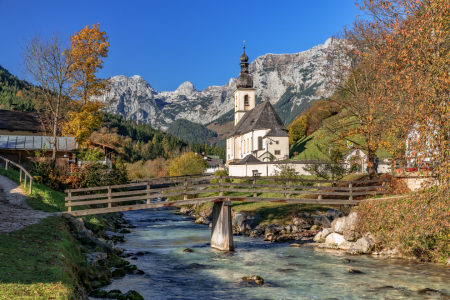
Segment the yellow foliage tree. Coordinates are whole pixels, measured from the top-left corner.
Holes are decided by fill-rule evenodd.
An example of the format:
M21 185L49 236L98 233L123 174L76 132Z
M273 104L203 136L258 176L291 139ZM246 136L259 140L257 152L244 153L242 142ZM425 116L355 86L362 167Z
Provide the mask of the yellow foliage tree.
M301 138L306 135L306 132L308 124L307 118L306 116L302 116L297 118L296 118L291 124L287 126L287 128L289 132L289 142L291 145L296 143Z
M81 147L85 145L92 131L97 128L101 124L102 118L100 111L106 105L95 99L95 97L102 95L105 91L109 90L110 84L108 80L97 78L96 73L103 68L104 63L102 59L107 57L109 44L107 33L99 29L100 23L92 25L91 29L88 25L80 31L71 36L71 48L64 54L73 61L71 70L73 75L73 82L71 86L71 95L74 100L72 111L68 113L68 119L63 129L64 134L75 136Z
M198 175L203 173L207 166L206 162L201 158L203 157L192 152L188 152L181 155L180 157L173 159L169 166L169 175L172 176Z

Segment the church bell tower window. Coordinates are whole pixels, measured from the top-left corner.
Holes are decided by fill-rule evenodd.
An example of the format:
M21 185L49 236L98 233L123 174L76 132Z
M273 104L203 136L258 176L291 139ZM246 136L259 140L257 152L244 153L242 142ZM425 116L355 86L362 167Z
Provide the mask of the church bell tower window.
M245 106L249 106L249 97L250 96L246 95L244 97L244 104Z

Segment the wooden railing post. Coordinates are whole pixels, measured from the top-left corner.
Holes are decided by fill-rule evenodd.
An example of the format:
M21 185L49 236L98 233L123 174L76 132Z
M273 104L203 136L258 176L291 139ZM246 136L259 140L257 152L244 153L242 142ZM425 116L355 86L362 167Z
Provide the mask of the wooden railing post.
M26 188L27 184L27 174L25 174L24 179L25 180L24 184L24 188Z
M321 191L320 186L321 188L321 182L319 182L318 185L319 188L318 189L319 193ZM322 196L320 193L318 196L318 200L322 200Z
M150 204L150 182L148 182L147 185L147 196L148 196L147 200L147 204Z
M287 192L286 198L290 198L291 195L289 191L291 191L289 189L290 185L290 181L288 179L287 184L287 188L288 194Z
M29 194L31 195L32 194L32 190L33 180L32 176L30 174L30 181Z
M187 178L184 178L184 200L185 200L189 199L187 197Z
M108 208L111 208L112 207L112 203L110 202L112 198L111 195L111 186L108 186Z
M69 199L68 203L69 207L68 205L68 212L71 212L71 205L70 207L71 202ZM68 193L68 197L71 197L72 195L72 193L69 189Z
M20 167L20 178L19 182L22 182L22 170Z
M222 181L223 183L222 175L220 175L219 182L219 187L220 193L219 191L219 196L223 196L223 192Z
M257 184L257 180L256 175L253 182L254 187L255 191L257 189L256 184ZM257 192L254 192L253 194L253 198L254 196L256 199L257 195Z
M5 160L5 175L7 175L8 171L9 161L7 160Z
M352 189L352 184L350 181L349 186L349 190L350 194L352 194L353 190ZM349 196L349 200L353 200L353 195L351 195Z

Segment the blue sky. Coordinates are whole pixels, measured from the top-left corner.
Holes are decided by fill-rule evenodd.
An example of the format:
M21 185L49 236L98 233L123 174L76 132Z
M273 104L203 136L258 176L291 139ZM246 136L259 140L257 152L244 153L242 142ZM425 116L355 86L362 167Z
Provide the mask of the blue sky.
M105 61L105 67L98 75L104 78L117 75L139 75L148 81L152 87L159 91L175 90L183 81L191 81L198 90L202 90L211 85L225 85L231 77L239 76L239 57L242 52L242 41L246 39L246 50L251 62L257 57L269 53L296 53L324 43L326 39L342 29L344 25L351 24L358 13L352 0L314 0L238 1L230 0L226 1L208 0L203 1L137 0L122 1L102 0L55 1L51 0L33 1L0 0L0 65L21 78L20 65L20 43L36 31L46 35L56 30L70 35L89 24L101 22L101 30L106 31L109 37L110 47L109 57Z

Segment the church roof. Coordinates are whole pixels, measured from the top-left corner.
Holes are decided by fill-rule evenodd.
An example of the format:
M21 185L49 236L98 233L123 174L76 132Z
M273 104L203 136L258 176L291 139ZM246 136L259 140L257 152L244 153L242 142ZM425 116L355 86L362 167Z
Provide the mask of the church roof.
M236 81L236 87L239 88L252 88L253 86L253 81L251 76L247 73L241 73L238 77Z
M288 134L286 132L279 128L273 128L264 136L267 137L288 137Z
M250 154L248 155L237 164L241 164L252 163L258 163L262 162L251 154Z
M269 101L267 100L246 113L242 118L236 125L228 135L227 138L232 136L241 135L254 130L267 129L271 129L278 128L282 130L287 130L282 121Z

